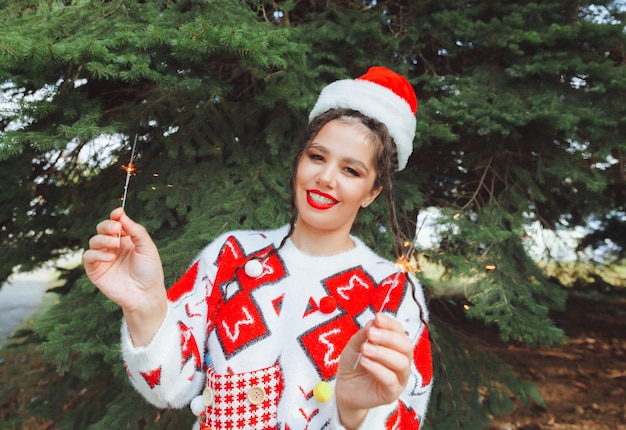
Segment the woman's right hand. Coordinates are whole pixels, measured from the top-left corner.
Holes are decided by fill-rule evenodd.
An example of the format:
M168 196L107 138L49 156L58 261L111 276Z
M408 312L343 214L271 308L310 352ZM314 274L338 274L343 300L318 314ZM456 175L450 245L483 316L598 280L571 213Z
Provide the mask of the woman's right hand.
M96 228L97 232L89 241L89 249L83 253L84 268L88 277L101 292L111 300L121 306L134 344L138 346L147 344L159 328L167 312L167 302L163 271L157 248L145 228L128 217L121 207L111 211L110 218L99 223Z

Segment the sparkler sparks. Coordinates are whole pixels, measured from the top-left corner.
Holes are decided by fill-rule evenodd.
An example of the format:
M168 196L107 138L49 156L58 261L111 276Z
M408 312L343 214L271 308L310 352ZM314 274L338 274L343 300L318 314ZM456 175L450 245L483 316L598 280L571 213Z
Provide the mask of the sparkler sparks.
M130 178L136 170L136 168L133 162L134 158L135 151L136 149L137 135L136 135L132 146L130 158L128 165L123 165L122 168L127 172L125 182L122 202L121 206L124 210L127 197L128 187Z

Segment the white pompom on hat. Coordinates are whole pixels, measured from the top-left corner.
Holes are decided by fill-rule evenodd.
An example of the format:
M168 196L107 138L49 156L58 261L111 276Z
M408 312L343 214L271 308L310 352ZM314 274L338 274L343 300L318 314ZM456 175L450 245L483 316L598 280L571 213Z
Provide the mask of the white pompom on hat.
M383 66L373 66L365 74L354 80L340 80L332 83L323 88L317 101L309 115L309 121L321 114L331 109L344 108L356 110L385 124L396 145L398 160L398 171L404 169L412 152L416 126L416 115L418 103L413 87L405 77Z

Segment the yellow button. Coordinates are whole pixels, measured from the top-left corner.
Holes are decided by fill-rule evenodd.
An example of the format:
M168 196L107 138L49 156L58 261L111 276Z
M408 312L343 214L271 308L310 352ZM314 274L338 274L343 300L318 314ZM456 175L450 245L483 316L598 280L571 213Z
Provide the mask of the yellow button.
M247 397L249 402L254 405L257 405L263 402L266 396L266 393L263 387L257 385L252 387L248 390Z
M331 384L325 381L321 381L315 386L313 391L314 397L317 401L322 402L327 402L332 396L332 389Z
M214 401L214 393L212 389L208 387L202 392L202 397L204 405L208 407L212 405Z

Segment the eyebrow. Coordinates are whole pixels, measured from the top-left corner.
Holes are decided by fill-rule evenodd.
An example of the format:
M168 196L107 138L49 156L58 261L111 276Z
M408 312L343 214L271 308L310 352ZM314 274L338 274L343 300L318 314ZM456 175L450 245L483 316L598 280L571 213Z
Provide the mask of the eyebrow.
M369 169L366 164L359 160L351 157L346 157L341 160L349 164L353 164L357 165L368 173L369 173ZM308 147L314 149L315 149L325 154L329 154L330 152L326 147L313 143Z

